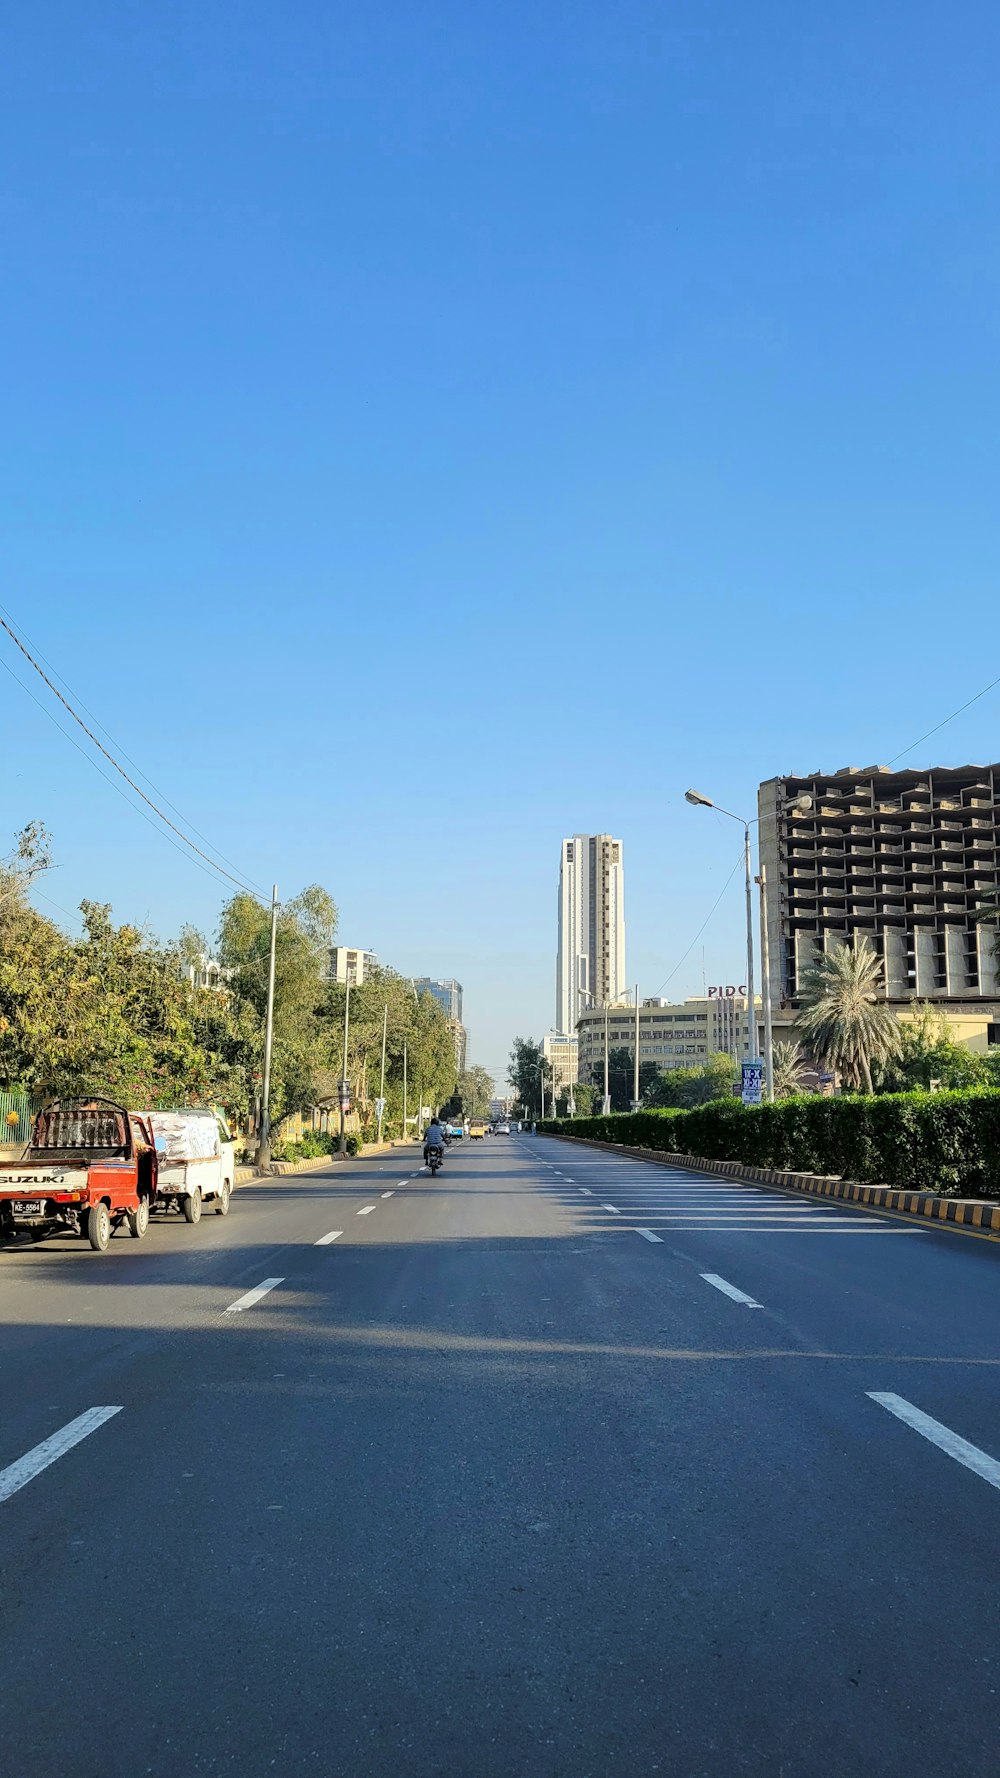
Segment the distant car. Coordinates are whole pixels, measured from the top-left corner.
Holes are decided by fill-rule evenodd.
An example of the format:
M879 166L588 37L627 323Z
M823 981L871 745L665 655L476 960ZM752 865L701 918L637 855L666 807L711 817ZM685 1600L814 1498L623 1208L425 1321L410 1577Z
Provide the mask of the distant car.
M447 1127L447 1134L453 1139L461 1140L464 1136L464 1127L460 1124L452 1124Z
M511 1134L511 1127L510 1123L505 1121L500 1123L497 1128L497 1134Z
M484 1120L471 1120L469 1126L469 1133L470 1139L484 1139L487 1133L487 1126Z

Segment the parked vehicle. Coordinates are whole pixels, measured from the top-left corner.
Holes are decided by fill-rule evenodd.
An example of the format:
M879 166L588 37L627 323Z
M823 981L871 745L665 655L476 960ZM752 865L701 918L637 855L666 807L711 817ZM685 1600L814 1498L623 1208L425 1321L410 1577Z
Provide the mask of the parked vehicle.
M158 1159L148 1119L108 1100L94 1098L53 1102L37 1114L29 1143L19 1160L0 1164L0 1242L23 1230L36 1242L51 1235L71 1233L88 1239L94 1251L106 1251L113 1231L125 1223L136 1240L147 1234L150 1212L157 1199Z
M211 1204L219 1216L228 1214L235 1176L234 1147L231 1135L224 1121L210 1108L143 1112L150 1126L159 1156L159 1187L156 1209L163 1214L179 1211L190 1224L199 1222L205 1204Z
M430 1145L427 1149L427 1165L432 1176L436 1175L443 1163L443 1150L440 1146L434 1145Z

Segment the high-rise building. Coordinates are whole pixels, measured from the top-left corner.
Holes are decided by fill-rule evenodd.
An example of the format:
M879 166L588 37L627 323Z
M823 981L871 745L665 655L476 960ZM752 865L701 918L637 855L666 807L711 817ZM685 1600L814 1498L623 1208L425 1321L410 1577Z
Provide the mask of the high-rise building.
M760 856L765 869L770 994L777 1021L796 1008L805 971L817 956L860 935L867 936L882 959L886 1000L897 1008L916 998L941 1004L992 1001L1000 997L1000 973L994 947L995 929L976 920L977 909L998 889L1000 764L915 771L873 767L770 779L759 786ZM805 809L791 807L804 797L811 800Z
M463 995L462 985L453 979L413 978L413 984L418 995L424 992L430 993L441 1006L446 1015L455 1046L456 1070L459 1074L465 1071L467 1063L467 1034L462 1021Z
M448 1018L462 1023L462 985L453 979L413 978L413 984L418 994L428 992L440 1003Z
M337 945L330 948L329 978L343 985L349 982L352 987L362 986L366 974L377 966L377 955L372 952Z
M625 933L622 847L620 841L608 835L576 835L562 842L559 884L556 1031L572 1034L583 1008L615 1001L625 988Z

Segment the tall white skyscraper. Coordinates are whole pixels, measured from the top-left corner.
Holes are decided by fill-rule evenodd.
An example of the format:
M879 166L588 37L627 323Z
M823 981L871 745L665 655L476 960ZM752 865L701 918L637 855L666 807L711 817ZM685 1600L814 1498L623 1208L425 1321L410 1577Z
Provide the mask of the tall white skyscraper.
M626 978L623 864L621 842L607 835L576 835L562 842L559 895L556 1030L571 1035L581 1011L590 1006L613 1002L624 990Z

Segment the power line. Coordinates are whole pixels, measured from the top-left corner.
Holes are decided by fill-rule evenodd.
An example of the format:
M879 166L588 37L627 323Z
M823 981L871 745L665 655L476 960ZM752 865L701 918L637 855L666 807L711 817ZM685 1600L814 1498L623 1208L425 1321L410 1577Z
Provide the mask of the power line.
M686 960L704 932L721 902L737 870L744 859L744 851L742 847L733 867L711 909L687 949L657 991L657 997L673 978Z
M243 891L259 898L251 885L220 865L190 839L146 794L88 726L29 651L4 616L0 614L0 624L29 663L78 725L129 786L167 827L213 871L237 885Z
M200 838L223 863L238 871L239 867L208 839L172 802L130 755L86 704L79 694L48 659L36 642L19 623L18 628L21 635L37 656L49 669L52 675L90 718L94 724L137 773L192 832ZM13 624L11 613L0 604L0 618L4 613ZM265 890L259 885L253 884L263 899L268 900ZM248 884L253 881L247 877Z
M896 755L889 762L890 766L894 764L943 728L1000 684L999 676L965 703L920 737L916 741Z
M215 880L218 869L210 860L211 870L197 859L193 858L138 805L129 797L121 787L59 722L51 711L14 672L8 663L0 657L0 663L16 683L105 782L120 796L127 806L140 816L156 833L176 850L188 863L192 863L205 874Z

